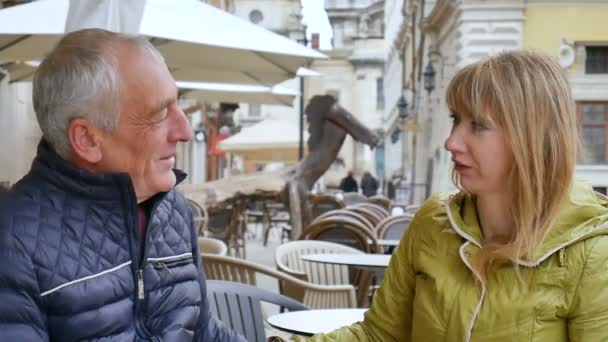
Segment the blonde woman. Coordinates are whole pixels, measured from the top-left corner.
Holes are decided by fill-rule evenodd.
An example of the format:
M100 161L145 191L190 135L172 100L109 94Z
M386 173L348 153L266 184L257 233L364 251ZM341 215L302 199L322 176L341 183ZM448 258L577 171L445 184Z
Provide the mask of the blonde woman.
M594 192L588 184L573 180L577 149L577 129L575 107L568 83L559 65L551 58L529 52L507 52L466 67L456 74L448 87L447 100L453 122L452 130L445 143L454 164L454 180L461 191L453 195L437 194L428 199L420 209L392 259L382 284L364 321L328 334L312 337L315 341L608 341L608 199Z

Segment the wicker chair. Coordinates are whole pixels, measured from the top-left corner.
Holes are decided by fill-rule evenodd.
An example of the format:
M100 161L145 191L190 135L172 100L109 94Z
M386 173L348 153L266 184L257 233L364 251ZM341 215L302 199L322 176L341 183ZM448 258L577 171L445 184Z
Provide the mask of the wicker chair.
M324 219L336 216L338 217L342 216L343 217L348 217L352 218L356 220L372 231L375 229L374 224L364 216L356 212L350 210L344 209L339 209L337 210L333 210L325 213L317 217L313 222L317 222Z
M325 194L317 194L315 195L310 195L312 218L313 219L328 211L340 209L344 208L345 206L344 202L333 195Z
M326 241L308 240L300 240L286 243L279 246L275 252L275 262L279 270L300 279L308 281L317 284L329 285L344 284L351 284L355 285L354 276L349 275L349 267L345 265L339 265L310 262L306 262L301 258L303 255L323 253L340 254L364 254L361 251L347 246Z
M407 229L407 228L413 219L413 215L407 214L402 215L389 217L382 221L378 226L377 233L380 239L400 240Z
M377 214L379 217L384 218L390 216L390 213L382 207L376 204L370 203L361 203L354 205L351 207L364 208L368 209L370 210Z
M356 192L348 192L343 194L343 199L344 203L348 206L360 203L364 203L368 200L365 196Z
M396 204L392 204L389 211L391 216L396 216L405 214L405 206L403 205Z
M328 241L348 246L359 250L366 253L380 253L384 252L378 242L375 231L370 230L356 220L346 217L329 217L322 220L315 222L308 226L301 236L299 240L313 240ZM366 271L359 271L360 275L354 276L353 283L357 285L357 301L359 306L363 307L367 305L369 292L368 290L372 281L370 273Z
M374 230L383 218L382 216L374 211L368 208L359 206L349 206L351 207L347 207L347 209L363 216L371 222L374 228Z
M207 211L204 206L199 205L197 202L191 199L187 199L190 206L192 210L194 222L197 227L197 231L199 236L205 236L207 228L208 215Z
M420 205L409 205L405 207L405 213L410 214L415 214L420 207Z
M351 285L323 285L315 284L296 278L284 273L262 265L249 261L232 257L207 254L202 254L203 264L207 279L232 281L256 286L257 282L256 275L261 274L274 278L279 282L279 286L282 294L294 299L311 308L317 309L334 308L352 308L356 307L356 301L355 288Z
M304 231L298 240L315 240L328 241L341 244L355 248L367 253L377 253L381 252L376 233L355 220L347 217L329 217L310 224Z
M226 244L222 241L217 239L200 237L198 239L198 244L200 253L214 254L219 255L226 255L228 249Z
M367 199L367 203L371 203L377 205L381 207L387 211L389 211L392 201L388 198L384 196L380 195L376 195Z
M253 286L226 281L211 280L207 282L207 297L209 301L211 314L237 333L245 337L247 341L259 342L263 342L267 341L264 326L265 319L262 308L261 302L274 304L291 311L307 310L308 308L302 304L290 298L262 289Z

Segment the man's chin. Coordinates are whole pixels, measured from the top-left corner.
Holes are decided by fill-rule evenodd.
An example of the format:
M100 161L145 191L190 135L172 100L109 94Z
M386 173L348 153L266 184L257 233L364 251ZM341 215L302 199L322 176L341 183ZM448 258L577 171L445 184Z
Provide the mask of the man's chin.
M174 188L176 184L176 177L173 171L171 169L170 174L167 175L159 188L163 189L159 192L167 192Z

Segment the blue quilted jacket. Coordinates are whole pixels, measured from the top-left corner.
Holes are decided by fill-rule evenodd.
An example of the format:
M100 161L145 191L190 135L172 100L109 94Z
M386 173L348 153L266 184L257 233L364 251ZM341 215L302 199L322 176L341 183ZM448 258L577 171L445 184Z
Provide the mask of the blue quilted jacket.
M154 198L141 256L136 197L128 174L97 175L75 167L63 160L42 141L30 172L0 199L0 341L164 341L244 341L210 316L206 294L205 278L202 272L191 211L183 195L174 190L158 194ZM179 182L185 178L185 174L177 172Z

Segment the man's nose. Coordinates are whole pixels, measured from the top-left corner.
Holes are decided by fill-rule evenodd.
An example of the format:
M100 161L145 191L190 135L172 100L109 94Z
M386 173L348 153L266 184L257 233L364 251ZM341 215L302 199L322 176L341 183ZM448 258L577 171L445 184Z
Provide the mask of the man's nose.
M183 111L178 107L176 115L176 121L172 129L171 136L171 141L177 141L186 142L192 140L193 136L193 131L189 121L187 117Z

